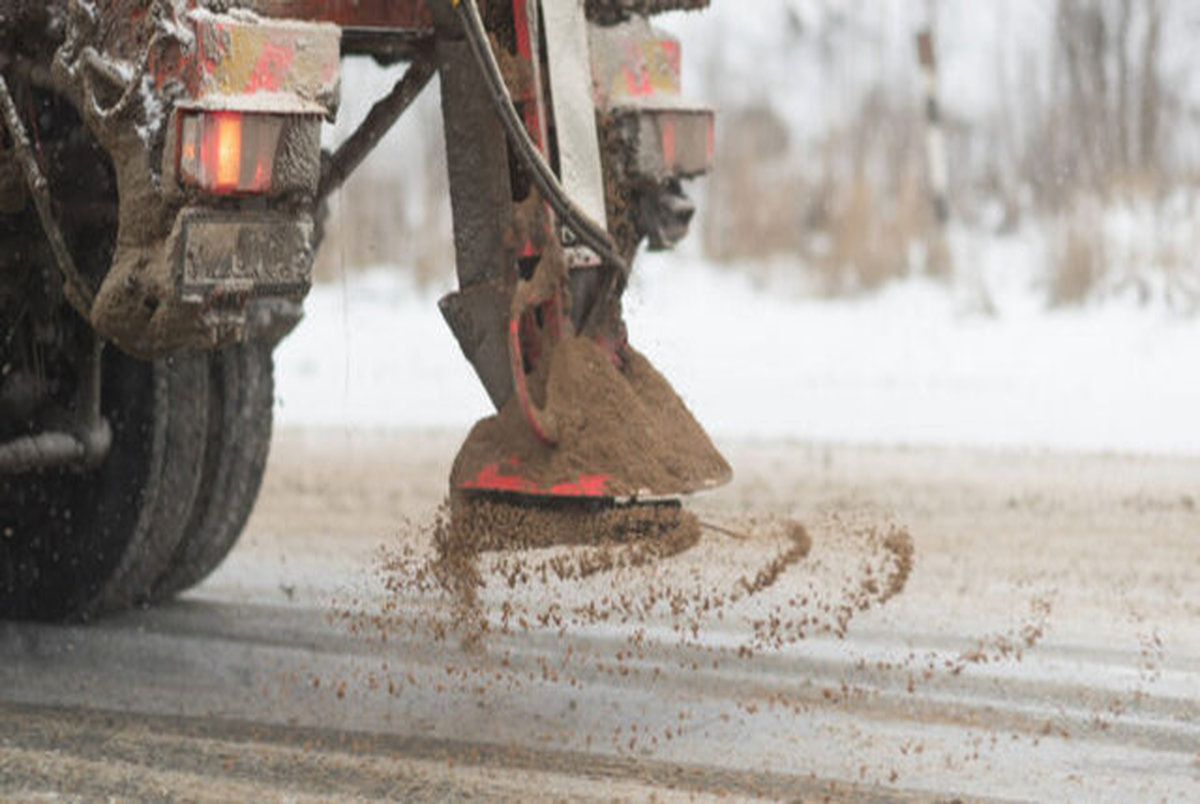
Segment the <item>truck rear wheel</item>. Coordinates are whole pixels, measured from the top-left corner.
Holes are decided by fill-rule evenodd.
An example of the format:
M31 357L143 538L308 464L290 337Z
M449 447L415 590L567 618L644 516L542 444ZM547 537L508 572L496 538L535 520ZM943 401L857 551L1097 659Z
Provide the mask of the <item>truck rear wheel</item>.
M188 354L145 364L110 347L104 356L102 410L113 429L113 446L103 463L92 470L63 469L0 477L0 618L52 620L79 619L167 598L194 584L211 572L235 543L257 496L269 444L272 395L270 346L249 345L213 354Z
M102 464L90 470L63 468L0 478L0 616L39 619L77 618L140 603L182 537L199 481L207 427L207 373L203 356L185 356L145 364L110 347L103 358L101 409L114 431L111 449Z
M235 544L249 517L261 485L271 438L273 398L273 365L270 345L249 344L212 355L210 363L208 423L209 432L201 482L184 536L165 571L156 583L152 596L156 600L166 599L198 583L214 571Z

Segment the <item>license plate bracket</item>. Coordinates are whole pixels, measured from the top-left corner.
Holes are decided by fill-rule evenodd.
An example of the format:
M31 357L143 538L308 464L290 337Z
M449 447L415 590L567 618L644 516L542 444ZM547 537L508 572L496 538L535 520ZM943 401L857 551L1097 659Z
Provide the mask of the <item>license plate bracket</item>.
M216 297L238 296L303 298L311 286L313 255L313 223L308 215L297 216L274 213L225 213L191 209L181 212L178 222L175 271L180 297L188 301L210 301Z

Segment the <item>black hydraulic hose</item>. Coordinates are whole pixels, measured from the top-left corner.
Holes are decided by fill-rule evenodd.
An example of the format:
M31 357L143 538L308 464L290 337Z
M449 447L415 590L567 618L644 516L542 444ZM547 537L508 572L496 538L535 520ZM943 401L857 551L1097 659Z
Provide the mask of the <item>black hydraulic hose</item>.
M514 105L489 42L487 33L474 0L451 0L463 25L466 38L482 74L489 87L494 105L510 141L521 163L529 173L533 182L565 226L575 233L579 240L619 273L618 286L623 287L630 270L609 233L571 200L527 131Z

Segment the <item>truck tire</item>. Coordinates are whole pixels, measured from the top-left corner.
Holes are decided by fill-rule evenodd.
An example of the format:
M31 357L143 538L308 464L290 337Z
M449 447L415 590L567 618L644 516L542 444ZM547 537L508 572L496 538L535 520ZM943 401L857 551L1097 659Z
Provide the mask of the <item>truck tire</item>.
M191 354L146 364L109 347L103 357L102 412L114 430L111 450L101 465L89 470L61 469L0 478L0 618L53 620L79 619L145 602L183 537L201 479L208 431L209 357Z
M214 571L235 544L249 517L260 488L270 446L274 395L272 350L270 345L252 343L213 354L210 359L208 424L209 432L201 482L184 535L165 571L156 583L152 596L157 601L165 600L197 584Z

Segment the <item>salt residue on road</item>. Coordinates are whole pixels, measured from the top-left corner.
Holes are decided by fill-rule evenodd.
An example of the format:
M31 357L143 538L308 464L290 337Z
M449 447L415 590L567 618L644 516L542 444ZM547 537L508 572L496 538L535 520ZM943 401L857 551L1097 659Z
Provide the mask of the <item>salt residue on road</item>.
M1200 454L1200 323L1119 299L1074 310L1047 311L1019 266L1028 259L1027 246L1015 243L983 250L979 272L998 313L980 314L974 296L919 279L895 284L876 295L850 300L817 300L786 281L786 269L773 272L770 292L759 289L746 273L723 270L688 257L648 255L641 260L627 299L630 338L668 375L700 420L719 438L795 439L863 443L1001 447ZM277 420L281 425L404 428L466 428L491 408L436 308L436 292L417 290L403 271L380 270L315 288L307 303L307 318L277 352Z

